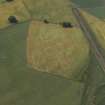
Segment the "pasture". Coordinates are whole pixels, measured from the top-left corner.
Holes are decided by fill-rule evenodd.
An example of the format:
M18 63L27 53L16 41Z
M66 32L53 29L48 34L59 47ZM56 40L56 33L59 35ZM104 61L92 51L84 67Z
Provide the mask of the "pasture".
M60 25L50 24L46 24L42 22L32 21L29 29L28 46L28 58L29 64L31 64L34 68L39 70L39 71L51 73L57 74L68 78L71 78L78 74L78 73L82 72L84 72L80 70L88 64L89 52L89 46L80 28L75 28L77 27L65 29Z
M0 30L0 104L3 105L49 105L62 105L67 104L76 105L80 105L84 88L84 84L81 82L77 81L69 80L60 76L58 76L47 73L40 72L34 69L27 64L27 39L29 26L30 22L26 22L24 23L15 25L15 26L2 30Z
M11 25L8 20L9 16L15 16L18 20L19 22L23 22L30 19L30 15L29 14L24 6L24 4L20 1L14 1L10 3L2 3L0 6L0 28L4 28Z
M105 50L105 22L98 18L92 15L85 11L82 11L82 13L87 22L95 34L95 36L98 41L103 49Z

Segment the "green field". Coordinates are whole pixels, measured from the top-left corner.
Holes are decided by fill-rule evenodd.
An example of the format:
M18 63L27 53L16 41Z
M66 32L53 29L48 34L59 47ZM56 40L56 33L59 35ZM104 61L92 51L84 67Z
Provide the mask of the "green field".
M5 3L5 2L0 5L0 29L3 28L7 27L11 25L8 21L8 18L11 16L15 16L19 22L23 22L29 20L30 19L30 15L24 5L21 1L16 1L9 3Z
M93 8L99 6L104 6L105 5L105 1L103 0L70 0L75 3L81 7Z
M94 53L92 52L91 51L91 55L90 59L91 57L89 68L87 70L88 72L86 73L87 77L86 81L87 79L87 81L84 82L87 83L86 88L87 86L86 91L85 97L83 103L85 103L87 105L94 105L92 104L99 105L104 105L105 103L105 99L104 101L105 95L105 84L104 86L105 80L105 73L104 71L99 64L99 63L95 57ZM104 28L105 30L104 26L105 27L104 21L103 21L96 17L92 15L88 12L86 11L82 11L81 9L81 12L85 19L89 25L89 26L93 31L95 33L93 37L95 37L95 38L99 44L100 44L102 49L104 49L103 52L104 54L105 48L105 33Z
M29 10L33 18L37 20L42 20L46 19L53 23L57 23L65 21L69 21L75 23L76 23L76 21L74 17L72 12L71 11L71 6L70 6L71 4L69 0L52 0L54 1L50 0L25 0L24 2L26 5L27 10Z
M27 22L23 22L15 25L12 25L3 29L0 29L0 105L105 105L105 100L104 102L105 94L105 75L102 69L94 56L93 52L90 52L89 43L88 43L79 27L75 18L71 10L70 4L70 0L26 0L24 5L22 2L23 7L22 10L17 13L17 11L14 12L13 8L10 10L13 10L12 14L16 13L17 14L23 16L27 21L27 15L24 16L23 11L27 11L29 15L33 17L29 18L34 20L32 21L28 20ZM52 66L53 62L50 63L51 59L49 59L51 56L52 60L57 54L57 57L61 56L60 61L63 68L67 68L66 64L69 57L70 59L70 67L67 72L62 69L58 68L53 68L56 72L44 72L43 66L40 72L28 63L27 54L27 39L31 34L32 38L33 52L34 56L37 51L41 56L41 60L47 58L48 60L46 65L50 67ZM74 0L74 2L84 7L92 7L92 5L97 6L103 5L103 1L101 2L98 0L85 0ZM52 24L55 23L63 22L64 21L68 21L73 23L74 28L68 29L64 29L61 25L57 24ZM38 20L48 19L51 23L45 24ZM62 46L64 49L59 50L56 46L57 44ZM62 53L65 55L69 55L68 58L62 57ZM43 46L46 39L50 42ZM50 51L45 49L47 46L50 47ZM67 44L64 46L62 40ZM5 11L10 11L7 7ZM103 13L95 13L100 15ZM56 73L58 69L59 73ZM53 46L51 46L51 41L52 43ZM31 23L34 21L36 23ZM8 12L8 14L10 13L12 12ZM33 57L35 60L37 59ZM72 72L74 73L72 76ZM20 9L22 8L17 8Z
M29 49L28 53L29 51L28 57L29 55L29 61L33 67L38 69L39 70L44 72L45 71L51 73L57 74L65 77L70 78L74 77L74 75L79 75L77 74L84 71L81 69L87 66L89 58L89 46L86 39L85 39L81 30L80 29L80 28L75 27L70 29L66 29L59 25L51 24L44 24L43 22L39 22L33 21L30 26L29 33L29 39L28 43Z
M97 17L103 20L105 20L105 5L104 7L100 7L87 9L88 12Z
M105 95L105 83L104 85L105 81L105 73L99 64L99 63L94 55L94 54L92 51L91 53L90 57L91 55L90 63L86 72L84 76L83 77L85 81L86 85L84 86L86 86L86 90L84 94L84 97L82 103L83 101L83 105L94 105L92 104L99 105L104 105L105 103L105 99L104 101Z
M81 11L82 14L89 25L89 26L92 30L94 32L94 36L95 38L98 42L102 48L103 49L105 50L105 29L104 31L105 27L105 22L98 18L90 14L86 11Z
M71 0L71 1L81 8L85 9L87 11L93 15L101 19L105 19L105 1L103 0Z
M60 76L54 75L47 73L39 72L36 70L31 68L27 62L27 39L29 27L30 22L25 22L5 28L1 30L0 31L0 78L0 104L7 105L15 104L16 105L63 105L67 104L74 105L80 105L84 89L84 83L80 82L81 81L69 80ZM77 43L81 42L77 40L79 38L78 34L76 40L79 42ZM86 40L83 40L83 47L84 45L84 44ZM85 39L84 38L81 33L81 38ZM79 45L75 43L75 46ZM81 56L78 57L81 58ZM78 78L80 76L79 74ZM77 80L77 75L76 78Z
M7 28L8 29L2 30L0 32L0 104L7 105L15 104L16 105L39 105L37 104L44 105L63 105L67 104L75 105L79 105L82 96L84 85L83 83L82 83L70 80L68 80L59 76L58 77L47 73L38 72L38 71L31 69L33 68L28 67L26 59L26 40L28 31L29 23L31 22L19 24L15 26Z

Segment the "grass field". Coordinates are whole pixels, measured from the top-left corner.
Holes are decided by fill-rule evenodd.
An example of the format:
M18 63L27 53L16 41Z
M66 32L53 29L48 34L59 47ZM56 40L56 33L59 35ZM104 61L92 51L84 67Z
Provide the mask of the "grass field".
M93 8L99 6L104 6L105 5L105 1L103 0L69 0L75 3L81 7L87 7L90 8L88 7Z
M27 8L30 12L31 13L33 18L37 20L42 20L46 19L50 21L51 22L60 23L58 22L69 21L75 23L76 23L76 21L74 17L72 12L71 11L71 6L70 6L71 4L69 0L52 0L54 1L50 0L26 0L24 1L27 6Z
M15 26L2 30L0 30L0 105L66 105L80 105L83 91L84 89L84 84L77 81L68 80L59 76L56 76L46 73L39 72L29 67L27 63L26 54L27 49L26 47L28 31L29 26L30 22L26 22L24 23L15 25Z
M28 6L28 8L19 1L15 1L15 5L9 6L9 4L3 4L0 8L3 12L4 19L11 14L19 16L20 21L27 20L31 13L34 18L40 20L47 19L52 22L48 24L44 24L43 22L35 21L29 22L25 22L0 30L0 105L86 105L84 104L91 105L98 105L105 105L104 98L104 89L105 77L103 72L97 61L93 55L90 56L89 46L83 34L78 26L76 21L71 11L71 7L69 7L69 2L65 0L42 0L44 1L38 0L26 0L25 2ZM64 21L69 21L77 25L71 29L65 29L58 24L52 24L52 23L61 22ZM95 19L95 22L101 25L104 25L100 22L97 22L97 19L92 18L93 23ZM8 24L0 22L0 26L4 25L4 27ZM19 10L13 9L18 7L18 5L20 6ZM41 70L35 69L36 67L40 67ZM50 71L45 72L47 67ZM98 35L100 41L103 41ZM86 15L91 19L90 16ZM43 60L45 62L43 65ZM4 21L0 16L3 22ZM83 90L86 88L86 91ZM4 11L4 7L6 8ZM85 73L86 70L86 75Z
M104 86L105 80L105 73L104 71L99 64L99 63L94 55L93 51L92 53L91 51L91 56L90 63L86 72L84 75L84 77L86 81L85 80L86 86L85 84L86 88L86 89L83 100L83 102L82 100L83 104L90 105L95 105L93 104L98 105L104 105L105 103L105 99L104 101L105 95L105 84Z
M96 36L95 36L98 41L104 50L105 48L105 22L88 13L89 12L82 11L83 16L84 16L87 21L89 25L92 29Z
M30 26L29 32L28 45L28 58L29 64L34 65L32 66L40 71L52 73L60 75L66 77L70 78L77 74L81 72L81 69L87 65L89 57L89 47L87 42L83 35L83 34L79 28L64 29L62 26L53 24L45 24L42 22L37 22L33 21Z
M102 19L100 20L105 20L105 5L104 7L100 7L87 9L87 11L98 18Z
M95 57L93 52L91 52L90 63L89 68L87 70L86 74L87 76L85 78L87 77L86 81L84 82L87 83L86 88L87 86L86 90L86 94L84 96L85 98L83 99L83 103L87 105L104 105L105 103L105 99L104 101L105 95L105 84L104 86L105 80L105 73L104 71L99 64L99 63ZM105 30L105 25L104 21L103 21L98 18L97 18L94 16L85 11L81 11L82 14L88 23L91 29L92 29L96 36L95 36L97 40L100 44L103 49L105 50L105 33L104 28Z
M15 2L7 3L2 3L0 6L0 28L5 28L5 27L10 25L8 21L8 17L11 16L16 16L16 18L20 21L18 22L22 22L27 20L31 17L30 16L25 7L24 8L24 4L20 1L13 1Z
M95 16L103 20L104 18L105 20L105 1L103 0L71 0L74 4L75 2L75 5L79 6L81 8L85 9L90 13Z

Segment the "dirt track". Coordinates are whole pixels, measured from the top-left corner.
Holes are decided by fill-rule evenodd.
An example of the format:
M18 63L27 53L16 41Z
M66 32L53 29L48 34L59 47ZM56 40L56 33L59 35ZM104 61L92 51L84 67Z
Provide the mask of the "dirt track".
M84 33L85 36L89 42L91 47L91 49L95 56L98 62L102 68L105 73L105 58L103 52L102 54L102 50L101 47L97 41L94 36L95 36L93 31L92 30L89 26L88 24L80 12L78 8L73 8L73 12L78 21L79 24L81 28Z

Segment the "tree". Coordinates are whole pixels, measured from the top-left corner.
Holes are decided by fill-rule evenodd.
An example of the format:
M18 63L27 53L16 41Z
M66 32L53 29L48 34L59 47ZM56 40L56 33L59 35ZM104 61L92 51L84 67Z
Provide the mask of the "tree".
M9 22L12 23L18 23L18 21L15 16L10 16L8 19Z
M64 28L72 28L74 26L69 22L63 22L62 25Z
M45 19L44 22L44 23L48 24L49 22L49 21Z

